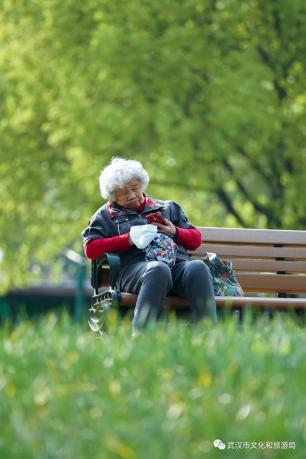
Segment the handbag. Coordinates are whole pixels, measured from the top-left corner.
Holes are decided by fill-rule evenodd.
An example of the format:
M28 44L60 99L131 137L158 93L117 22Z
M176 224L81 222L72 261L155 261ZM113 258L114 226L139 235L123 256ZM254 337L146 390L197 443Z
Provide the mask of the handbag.
M210 270L213 278L213 282L214 292L215 296L243 296L243 291L237 279L236 274L232 266L232 262L229 260L222 260L214 253L205 253L203 260Z
M160 261L166 263L171 269L175 265L177 252L177 246L171 237L161 233L158 233L157 235L144 250L145 252L145 261Z

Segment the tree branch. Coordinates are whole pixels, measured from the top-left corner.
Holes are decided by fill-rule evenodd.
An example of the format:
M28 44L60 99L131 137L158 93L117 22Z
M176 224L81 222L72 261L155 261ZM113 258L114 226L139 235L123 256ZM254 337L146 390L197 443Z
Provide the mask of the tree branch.
M245 148L241 146L237 146L237 150L240 154L243 157L249 162L252 167L252 169L256 171L266 182L266 183L270 185L272 176L266 173L264 169L261 165L261 164L255 161L250 157Z
M240 179L236 177L236 174L234 169L232 165L228 162L226 158L223 158L223 162L224 166L231 174L238 188L241 193L252 205L256 211L266 216L268 216L269 213L267 208L255 200L251 194L247 189Z
M236 210L232 204L231 200L230 199L224 190L220 187L215 189L215 191L217 195L220 199L229 213L233 215L236 219L239 224L243 227L247 227L248 225L247 224L242 217Z
M242 217L236 210L233 205L229 197L224 190L224 189L219 186L213 188L212 192L218 196L229 213L233 215L241 226L246 227L248 226ZM163 186L167 187L172 186L182 189L202 191L205 189L200 186L190 185L185 183L179 182L168 182L170 181L164 182L155 179L149 182L153 185ZM213 178L212 183L216 182Z

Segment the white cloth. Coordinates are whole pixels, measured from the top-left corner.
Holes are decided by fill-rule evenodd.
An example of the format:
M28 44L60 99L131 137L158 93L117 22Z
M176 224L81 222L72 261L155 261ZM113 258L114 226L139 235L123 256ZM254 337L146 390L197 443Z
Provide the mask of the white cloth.
M149 245L152 240L156 237L158 231L157 226L151 224L147 224L145 225L140 225L132 226L130 232L130 236L132 241L138 249L143 249Z

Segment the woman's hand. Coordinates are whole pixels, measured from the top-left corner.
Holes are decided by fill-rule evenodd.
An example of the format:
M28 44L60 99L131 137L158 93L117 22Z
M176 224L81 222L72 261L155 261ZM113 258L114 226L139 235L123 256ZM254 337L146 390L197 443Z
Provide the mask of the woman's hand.
M166 223L165 225L158 222L152 222L153 225L156 225L161 233L168 235L174 239L177 234L177 230L174 224L169 220L165 218L166 219L164 219Z

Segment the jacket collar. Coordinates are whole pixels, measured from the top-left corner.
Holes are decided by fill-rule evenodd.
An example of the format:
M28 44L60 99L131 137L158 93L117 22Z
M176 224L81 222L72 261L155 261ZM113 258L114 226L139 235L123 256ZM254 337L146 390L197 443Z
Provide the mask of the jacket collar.
M130 214L137 214L139 213L135 210L127 209L122 207L115 202L108 202L107 205L107 210L111 219L115 218L116 216ZM144 213L149 212L153 210L157 210L164 207L161 203L155 200L144 194L145 198L145 206L143 210L142 209L141 214Z

